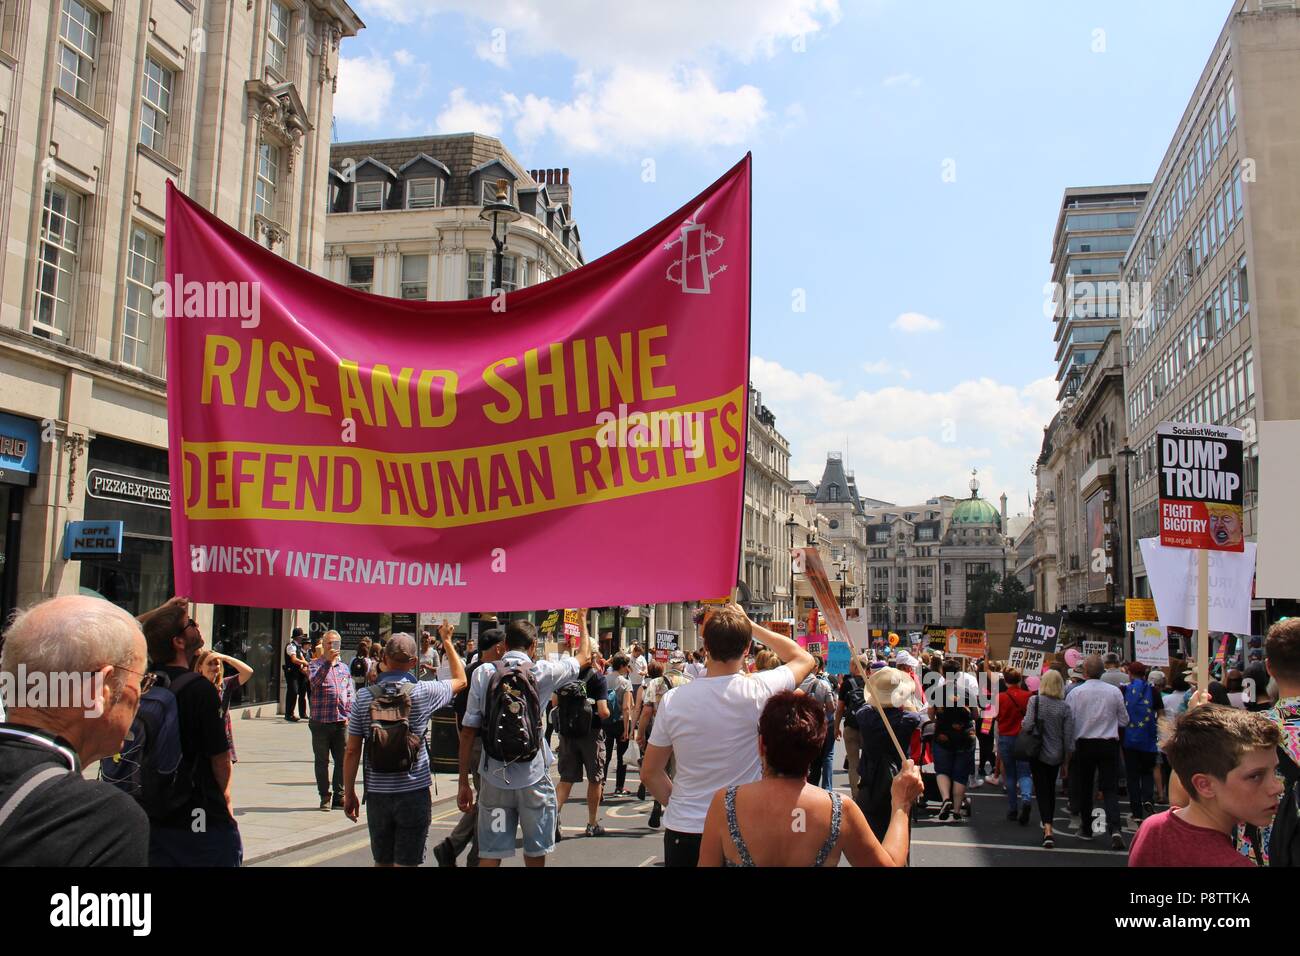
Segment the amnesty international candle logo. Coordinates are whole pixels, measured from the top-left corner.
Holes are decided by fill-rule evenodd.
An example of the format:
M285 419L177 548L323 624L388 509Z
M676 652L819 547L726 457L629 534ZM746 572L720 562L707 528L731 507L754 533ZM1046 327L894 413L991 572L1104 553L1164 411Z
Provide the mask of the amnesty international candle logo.
M165 260L184 296L171 296L167 314L169 463L176 588L198 602L365 611L432 605L505 608L610 606L633 581L642 601L674 602L731 590L742 514L748 372L750 164L748 156L703 193L634 240L570 274L507 294L503 314L492 300L414 302L361 293L295 267L169 189ZM665 249L678 247L676 285L664 282ZM230 302L257 303L256 321L245 321ZM649 423L632 431L610 427L616 411L618 420ZM644 528L657 530L629 548L628 532ZM726 235L727 263L715 261Z
M1242 466L1243 462L1243 435L1240 429L1210 425L1163 422L1157 428L1157 457L1159 469L1159 511L1161 544L1168 547L1240 552L1244 550Z

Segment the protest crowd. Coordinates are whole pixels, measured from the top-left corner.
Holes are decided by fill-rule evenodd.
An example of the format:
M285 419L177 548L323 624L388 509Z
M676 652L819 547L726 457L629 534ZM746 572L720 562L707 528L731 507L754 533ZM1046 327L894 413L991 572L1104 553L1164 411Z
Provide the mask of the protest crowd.
M699 609L704 650L656 660L637 645L602 660L586 630L558 660L540 655L537 628L523 619L493 622L464 661L447 622L419 636L397 633L344 659L337 631L313 643L297 630L285 651L286 721L309 720L319 807L357 820L363 799L375 866L416 866L425 862L431 815L430 721L436 711L452 707L459 728L457 826L431 849L436 865L496 866L522 849L527 866L542 866L562 838L558 812L585 779L588 838L605 834L600 813L613 763L613 797L629 797L627 771L639 770L639 799L654 801L648 826L662 830L666 866L905 866L913 822L925 816L958 827L973 817L971 789L1003 787L1006 819L1027 827L1037 817L1045 851L1069 841L1128 854L1129 866L1290 866L1300 862L1300 618L1276 623L1245 673L1223 666L1204 689L1186 667L1159 670L1109 653L1027 674L1005 662L894 648L849 655L848 673L829 674L825 659L728 604ZM136 618L97 597L58 597L19 613L5 632L1 672L98 675L94 707L11 706L0 729L0 863L7 865L239 866L243 849L230 792L237 756L228 712L232 691L251 676L249 665L209 650L182 597ZM835 741L845 742L848 795L833 787ZM1071 821L1067 835L1052 826L1058 799L1065 800ZM1130 845L1124 840L1121 789L1137 832ZM98 780L82 772L99 761Z

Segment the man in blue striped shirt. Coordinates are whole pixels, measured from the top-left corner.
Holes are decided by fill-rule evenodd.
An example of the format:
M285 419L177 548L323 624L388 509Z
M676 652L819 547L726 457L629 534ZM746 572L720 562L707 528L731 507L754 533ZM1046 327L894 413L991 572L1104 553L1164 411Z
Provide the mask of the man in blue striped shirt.
M365 754L364 781L372 854L376 866L417 866L422 863L431 819L431 777L427 748L420 746L410 770L401 773L374 771L368 747ZM382 694L398 683L409 682L410 707L409 724L411 733L423 737L434 712L450 704L452 697L466 686L465 669L452 640L453 627L445 621L438 631L452 677L451 681L415 681L413 673L418 664L416 640L409 634L394 634L384 649L377 683ZM363 742L368 738L371 725L371 704L377 694L370 684L359 690L348 721L348 739L344 770L344 808L349 819L358 820L360 806L355 787L356 773L362 761Z

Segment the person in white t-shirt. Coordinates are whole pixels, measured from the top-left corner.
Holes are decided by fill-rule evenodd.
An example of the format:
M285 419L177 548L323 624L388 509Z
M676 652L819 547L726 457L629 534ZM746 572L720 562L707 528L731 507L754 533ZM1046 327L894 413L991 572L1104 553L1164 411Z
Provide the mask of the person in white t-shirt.
M655 719L642 765L642 777L649 792L665 807L665 866L690 867L697 865L704 824L713 796L721 788L755 782L761 778L762 764L758 749L757 725L764 706L773 693L793 690L814 670L815 660L793 640L754 624L740 606L731 602L709 613L704 622L703 638L708 657L705 675L667 692L657 703ZM782 660L782 666L748 676L744 670L744 656L754 639L766 645ZM675 778L670 779L666 771L670 758L677 764Z
M640 688L645 678L648 665L642 649L639 644L633 644L630 650L630 678L634 693Z

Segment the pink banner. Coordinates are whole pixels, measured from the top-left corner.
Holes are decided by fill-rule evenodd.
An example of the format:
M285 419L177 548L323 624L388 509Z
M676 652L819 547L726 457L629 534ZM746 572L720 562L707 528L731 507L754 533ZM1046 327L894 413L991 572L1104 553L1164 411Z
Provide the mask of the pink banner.
M688 601L733 590L737 576L746 441L750 287L750 161L748 156L703 193L636 239L583 268L531 288L471 301L417 302L363 294L303 270L219 221L169 185L165 250L172 529L177 591L195 601L256 606L372 611L434 606L463 610L577 607Z

